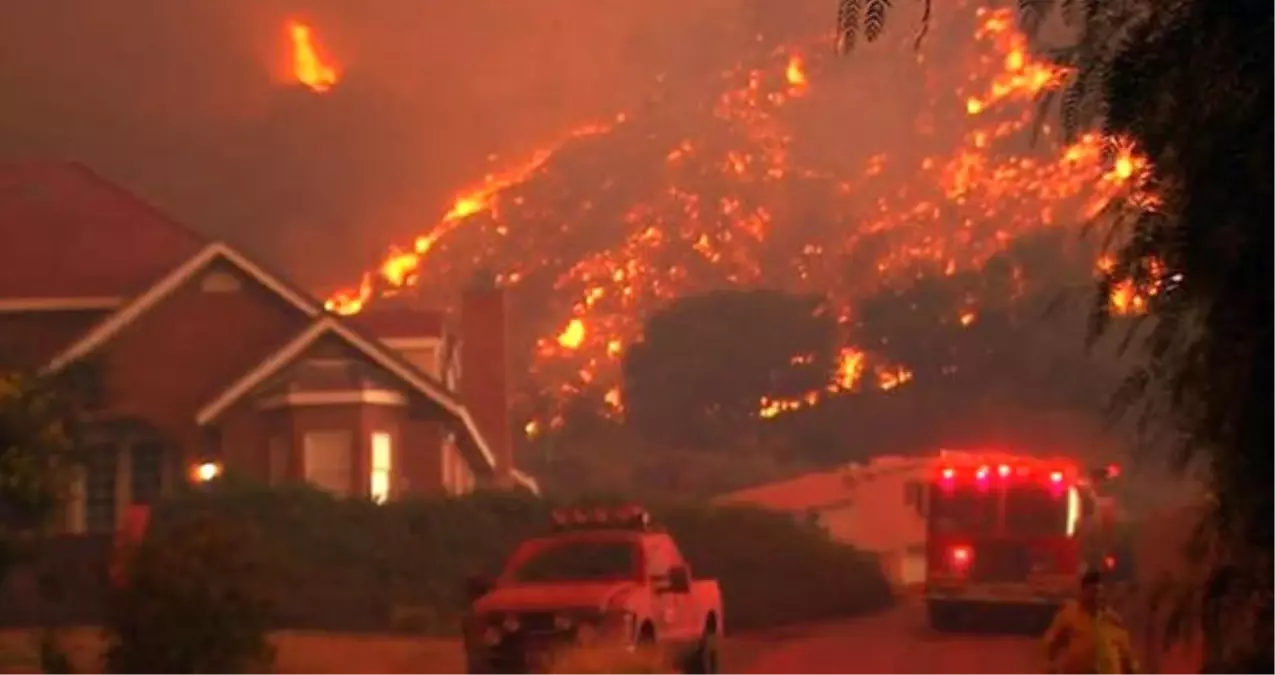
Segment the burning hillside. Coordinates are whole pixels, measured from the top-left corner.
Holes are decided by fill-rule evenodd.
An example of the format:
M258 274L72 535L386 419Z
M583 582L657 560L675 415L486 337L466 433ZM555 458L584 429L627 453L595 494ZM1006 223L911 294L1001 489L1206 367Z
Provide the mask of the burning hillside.
M518 164L493 173L457 195L451 208L408 247L391 251L380 268L328 302L334 312L355 313L380 297L413 292L431 304L445 303L480 270L490 271L536 313L520 317L533 334L515 336L515 347L527 350L534 390L562 395L592 394L619 408L617 363L651 309L676 297L715 288L766 285L827 294L839 309L842 322L851 322L856 298L889 284L977 268L1016 237L1045 228L1074 225L1135 183L1142 164L1127 148L1092 134L1064 147L1045 129L1043 142L1032 148L1026 141L1039 93L1064 81L1068 73L1031 55L1009 12L979 10L976 33L957 59L923 68L927 101L906 154L873 153L852 169L804 136L802 120L837 105L836 62L823 44L784 46L721 75L719 90L691 103L656 105L572 130ZM866 386L896 387L910 379L905 364L883 364L848 345L830 393ZM762 401L760 414L767 416L819 400L820 391L800 401ZM977 320L978 297L951 311L963 325ZM942 89L933 83L957 81L960 87Z

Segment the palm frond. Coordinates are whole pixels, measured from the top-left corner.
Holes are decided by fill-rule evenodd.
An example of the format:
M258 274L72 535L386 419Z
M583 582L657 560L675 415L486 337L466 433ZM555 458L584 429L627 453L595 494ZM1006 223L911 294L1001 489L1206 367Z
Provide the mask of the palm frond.
M838 53L844 54L854 50L860 23L861 0L840 0L838 4L836 30L836 41Z
M891 0L868 0L864 21L864 34L865 38L869 43L874 41L883 33L887 12L891 5Z
M1059 8L1059 13L1065 26L1070 26L1074 25L1076 18L1076 0L1061 0Z
M1037 141L1048 117L1048 112L1052 107L1057 97L1058 89L1047 89L1042 92L1037 101L1037 109L1033 123L1031 141L1034 145Z
M1018 0L1020 26L1025 34L1031 37L1035 36L1046 18L1054 11L1056 0Z
M1082 104L1086 94L1086 79L1078 74L1068 85L1063 92L1060 102L1060 111L1062 128L1065 140L1069 142L1074 138L1080 125Z
M923 0L923 11L918 31L914 43L914 49L919 50L927 34L931 22L932 10L932 0Z

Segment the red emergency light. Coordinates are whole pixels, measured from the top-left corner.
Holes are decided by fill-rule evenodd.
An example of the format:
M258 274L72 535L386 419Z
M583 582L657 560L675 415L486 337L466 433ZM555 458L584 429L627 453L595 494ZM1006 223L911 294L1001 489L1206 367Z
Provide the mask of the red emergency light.
M556 509L551 513L555 530L582 529L625 529L646 530L650 528L652 520L650 514L645 508L635 505L627 505L614 508L598 507L592 509L572 508Z
M952 466L943 466L939 471L939 478L945 490L951 487L958 479L971 475L979 489L990 488L993 475L1001 481L1007 481L1012 479L1023 480L1032 480L1033 475L1040 477L1035 480L1045 480L1053 489L1064 487L1067 481L1067 472L1062 469L1044 470L1037 474L1030 463L1004 462L1003 463L978 465L971 474L963 472L960 468ZM1117 473L1120 469L1114 468ZM1111 471L1110 466L1107 471Z
M952 547L949 551L949 561L952 568L957 571L962 572L969 568L973 558L973 551L971 547L962 545Z

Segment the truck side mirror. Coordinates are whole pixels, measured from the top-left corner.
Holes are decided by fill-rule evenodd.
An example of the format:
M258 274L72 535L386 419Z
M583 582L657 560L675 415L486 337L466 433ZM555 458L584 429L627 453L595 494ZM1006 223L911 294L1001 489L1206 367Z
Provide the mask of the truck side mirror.
M488 576L481 574L470 574L465 581L465 591L467 599L471 602L475 601L488 593L494 587L494 583Z
M685 566L677 566L670 569L668 575L668 591L674 593L689 593L691 589L691 581L689 568Z

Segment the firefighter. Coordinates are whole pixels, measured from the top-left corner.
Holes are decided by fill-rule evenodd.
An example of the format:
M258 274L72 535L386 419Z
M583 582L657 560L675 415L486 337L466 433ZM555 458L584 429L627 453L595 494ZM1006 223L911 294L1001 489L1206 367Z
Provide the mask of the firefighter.
M1044 636L1046 655L1050 673L1138 673L1138 665L1133 653L1130 637L1119 616L1106 604L1102 578L1098 570L1089 570L1081 577L1078 599L1066 602L1056 615Z

